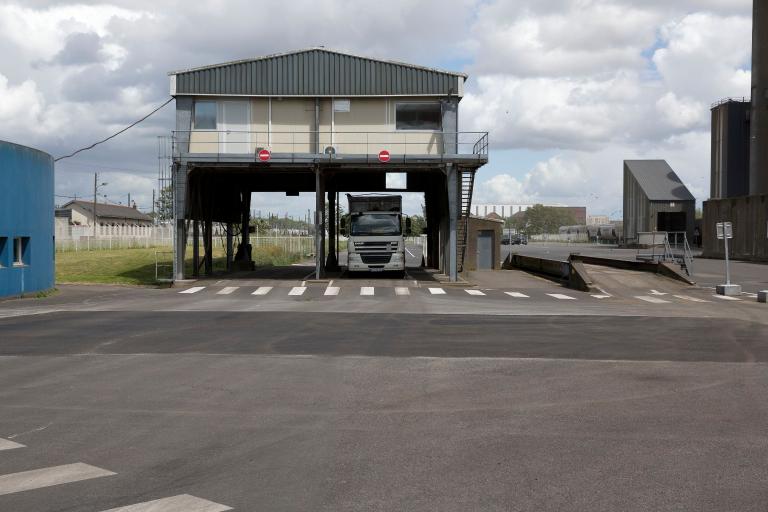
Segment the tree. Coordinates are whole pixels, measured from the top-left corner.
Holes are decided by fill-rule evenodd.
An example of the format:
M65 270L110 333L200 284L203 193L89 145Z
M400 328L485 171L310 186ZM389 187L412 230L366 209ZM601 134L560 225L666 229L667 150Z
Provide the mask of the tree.
M424 229L426 226L426 222L425 218L421 215L414 215L410 216L411 222L411 232L412 236L418 236L424 233Z
M576 221L572 212L566 208L560 207L549 207L538 204L528 209L524 213L524 221L518 221L522 231L530 235L558 233L561 226L575 225Z
M171 186L167 186L162 189L159 196L155 202L156 216L157 220L161 222L173 220L173 191Z

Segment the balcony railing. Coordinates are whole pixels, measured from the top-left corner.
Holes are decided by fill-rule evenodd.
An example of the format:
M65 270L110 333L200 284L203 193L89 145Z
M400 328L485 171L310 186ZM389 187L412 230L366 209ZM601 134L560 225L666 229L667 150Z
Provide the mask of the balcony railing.
M326 158L361 156L376 159L381 151L388 151L393 159L413 157L474 157L487 160L489 145L487 132L457 132L453 133L410 131L345 132L337 131L234 131L194 130L190 131L173 131L172 136L174 158L202 156L253 158L257 160L259 151L269 150L273 158L316 157L320 156Z

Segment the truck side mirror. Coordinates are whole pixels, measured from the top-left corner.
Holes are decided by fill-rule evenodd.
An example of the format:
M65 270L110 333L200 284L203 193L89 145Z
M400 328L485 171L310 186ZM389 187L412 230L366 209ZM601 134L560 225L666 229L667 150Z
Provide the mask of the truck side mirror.
M412 230L412 225L411 218L407 217L406 216L405 224L406 230L405 228L406 234L406 236L411 236Z

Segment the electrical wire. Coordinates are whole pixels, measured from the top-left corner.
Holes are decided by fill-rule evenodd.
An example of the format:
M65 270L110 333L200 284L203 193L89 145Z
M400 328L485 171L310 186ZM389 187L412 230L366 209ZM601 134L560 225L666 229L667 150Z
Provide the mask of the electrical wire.
M81 152L89 150L97 146L114 138L147 119L175 99L172 97L156 108L151 112L128 126L104 139L86 147L81 148L68 155L62 156L54 159L54 163L64 159L73 157L74 156Z

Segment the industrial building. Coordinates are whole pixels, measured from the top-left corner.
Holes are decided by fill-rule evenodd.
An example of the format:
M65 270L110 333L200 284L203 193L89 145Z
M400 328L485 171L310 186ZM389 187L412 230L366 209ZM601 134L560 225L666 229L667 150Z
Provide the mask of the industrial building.
M628 160L624 162L623 225L625 243L631 243L638 238L638 233L660 231L664 232L685 233L689 242L693 242L695 217L695 198L665 160Z
M54 285L54 173L53 158L48 154L38 150L8 142L0 141L0 181L3 185L0 189L0 297L17 296L52 289Z
M475 216L483 217L487 217L491 214L495 214L504 219L510 218L522 212L524 212L536 204L478 204L472 206L472 211ZM576 224L583 224L587 223L587 211L586 207L580 206L570 206L545 204L544 206L566 210L572 215Z
M134 207L110 204L79 200L71 200L55 210L56 219L62 219L74 226L93 226L94 220L94 207L96 212L95 219L99 226L106 227L147 227L153 224L153 218Z
M702 230L704 257L724 258L724 242L716 238L716 223L725 221L733 224L733 239L729 244L732 258L759 261L768 261L768 5L754 0L753 7L752 67L752 95L750 103L735 101L724 101L713 108L712 138L711 199L704 202Z
M337 193L386 191L386 173L406 173L405 192L424 192L428 230L427 266L441 270L455 280L462 268L475 172L488 161L488 133L458 132L458 106L464 92L465 74L376 59L319 48L310 49L184 70L170 73L170 94L176 98L176 128L173 134L173 180L176 229L175 279L183 279L186 242L191 233L195 275L201 267L206 275L212 273L212 223L227 223L227 261L229 268L250 269L249 212L259 206L250 204L252 192L282 192L292 197L302 192L316 193L316 278L338 264L334 232Z

